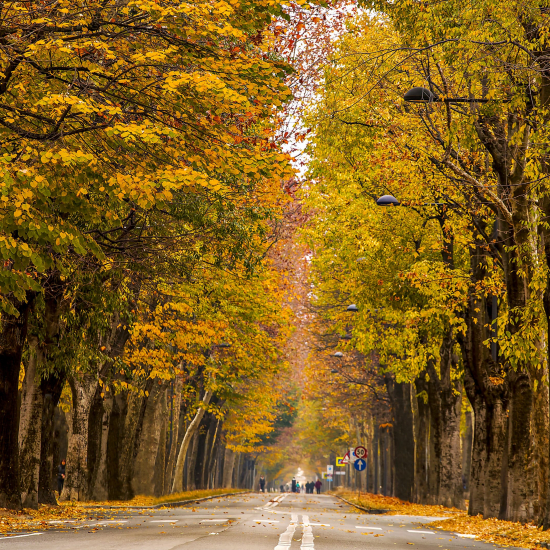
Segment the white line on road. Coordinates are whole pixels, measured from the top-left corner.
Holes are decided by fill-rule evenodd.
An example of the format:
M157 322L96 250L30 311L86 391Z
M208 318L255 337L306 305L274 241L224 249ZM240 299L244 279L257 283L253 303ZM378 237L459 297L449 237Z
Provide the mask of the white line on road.
M9 536L4 536L0 537L0 540L3 540L17 538L32 536L45 534L41 532L35 532L33 533L19 535Z
M179 521L180 520L151 520L148 522L153 523L175 523Z
M475 539L476 537L476 535L470 534L465 534L455 533L451 533L454 535L464 538L470 538Z
M199 522L200 524L205 523L211 523L209 524L218 523L227 523L228 520L226 519L207 519Z
M277 546L276 546L274 550L285 550L291 547L292 542L294 533L295 532L298 520L298 516L295 514L291 514L291 521L285 532L280 535L279 542Z
M112 523L126 523L129 521L127 520L103 520L105 521L98 522L97 525L100 525Z
M360 529L375 530L382 530L382 528L375 527L363 526L355 526L356 529Z
M314 523L309 523L309 525L314 526L324 526L329 527L330 525L330 524Z
M427 534L435 534L435 532L429 531L411 530L406 530L410 533Z
M314 539L311 526L309 522L309 517L305 515L303 517L303 529L301 549L314 549Z
M74 523L78 520L49 520L48 523L52 524L61 523Z

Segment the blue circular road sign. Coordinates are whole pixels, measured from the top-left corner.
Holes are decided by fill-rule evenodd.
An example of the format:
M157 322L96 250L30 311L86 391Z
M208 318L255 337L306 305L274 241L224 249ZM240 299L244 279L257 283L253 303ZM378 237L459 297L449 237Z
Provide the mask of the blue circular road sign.
M355 469L361 472L361 471L365 470L367 465L365 460L361 459L357 459L354 463L354 465Z

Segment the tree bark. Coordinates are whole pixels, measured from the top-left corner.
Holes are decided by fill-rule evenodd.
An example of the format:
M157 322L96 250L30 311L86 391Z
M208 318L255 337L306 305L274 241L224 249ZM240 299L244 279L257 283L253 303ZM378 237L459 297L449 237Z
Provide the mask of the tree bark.
M183 478L183 469L188 447L191 439L198 429L206 408L208 405L212 396L212 392L207 390L202 399L195 416L187 429L178 454L175 470L174 480L172 485L171 494L181 490Z
M163 494L169 494L173 480L177 449L179 448L179 442L180 424L181 420L180 417L182 398L183 378L176 376L174 387L174 392L172 398L171 426L172 428L172 442L170 446L169 454L167 462L164 487Z
M395 470L395 483L394 492L396 497L411 503L413 493L415 466L415 448L413 418L411 400L411 383L397 383L392 374L386 373L385 378L386 386L392 407L393 419L393 448L400 450L395 455L393 462Z
M0 319L0 473L0 507L15 509L21 509L18 437L19 412L18 405L18 392L19 376L23 347L27 338L28 316L34 301L34 295L28 293L26 302L14 302L18 315L3 313Z
M226 446L225 451L224 465L223 474L223 488L232 488L233 473L234 469L236 454L233 450Z
M60 398L65 380L64 374L54 373L41 380L41 390L44 397L44 403L42 415L41 432L41 446L38 493L38 501L40 504L57 505L57 501L53 489L53 483L52 475L54 471L54 423L55 411Z
M505 507L501 512L501 519L524 522L532 518L534 514L533 499L533 468L530 463L532 450L530 444L533 397L528 377L518 372L513 384L510 402L510 439L508 453L508 494Z
M417 406L418 412L416 426L416 449L415 472L415 491L414 502L425 504L428 502L428 450L429 428L429 407L427 402L428 396L426 389L426 382L424 377L416 379L415 385L417 396Z
M95 452L90 454L95 462L92 474L90 493L92 500L103 501L109 498L108 450L109 434L111 423L111 416L113 411L115 398L109 390L104 399L100 398L97 416L101 418L96 428L97 432L95 438L96 442L95 447Z
M41 446L41 435L43 404L43 397L40 387L39 373L37 371L38 364L43 363L42 352L39 348L36 338L32 338L30 355L23 383L21 399L19 431L20 483L22 506L26 508L38 509L38 492Z
M137 495L142 495L153 496L155 492L155 486L154 482L155 474L155 466L161 435L161 430L163 426L162 419L162 402L166 389L166 385L154 380L145 408L140 438L138 444L137 454L135 459L132 480L132 492Z
M66 463L65 481L60 500L64 501L71 500L86 500L89 496L88 442L89 416L94 396L98 386L98 381L96 377L91 375L70 375L68 379L72 396L72 410L70 415L69 432L69 440Z

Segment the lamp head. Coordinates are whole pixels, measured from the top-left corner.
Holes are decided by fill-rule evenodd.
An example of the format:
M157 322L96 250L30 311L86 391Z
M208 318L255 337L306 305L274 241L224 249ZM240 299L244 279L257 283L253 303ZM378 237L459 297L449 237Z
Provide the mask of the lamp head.
M383 195L383 196L379 198L376 202L377 205L386 207L389 206L399 206L400 202L393 196L389 195Z
M415 87L408 91L404 96L404 100L410 102L419 102L426 103L431 102L438 101L438 97L432 92L428 89L421 87Z

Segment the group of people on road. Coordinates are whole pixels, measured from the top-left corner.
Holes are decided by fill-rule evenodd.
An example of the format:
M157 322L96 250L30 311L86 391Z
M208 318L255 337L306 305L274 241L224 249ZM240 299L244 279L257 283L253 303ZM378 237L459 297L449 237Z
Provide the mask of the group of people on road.
M319 479L315 482L312 481L306 482L304 486L300 486L300 484L294 476L291 485L291 492L296 493L300 493L305 491L306 494L313 494L315 489L317 494L320 494L322 485L322 483ZM282 491L282 486L281 487L281 493Z
M290 489L292 493L300 493L305 491L306 494L313 494L315 489L317 494L321 493L322 482L319 478L316 482L310 481L306 482L302 487L294 476L291 483ZM260 492L265 492L266 484L266 479L262 474L259 479L259 486ZM284 485L280 484L280 492L288 492L289 488L288 484Z
M315 482L311 481L305 483L306 494L313 494L315 489L317 494L320 494L322 483L319 479Z

